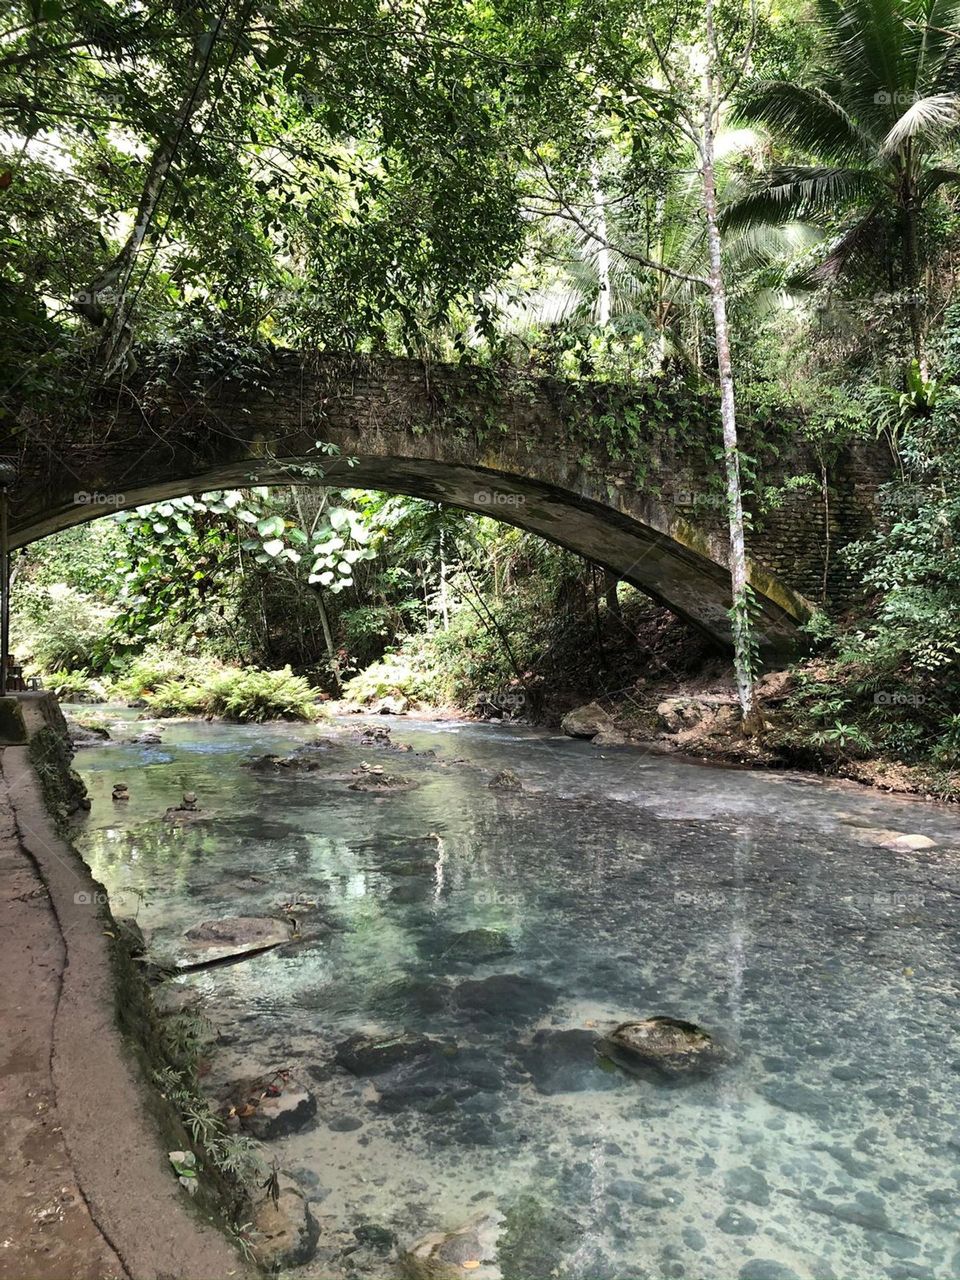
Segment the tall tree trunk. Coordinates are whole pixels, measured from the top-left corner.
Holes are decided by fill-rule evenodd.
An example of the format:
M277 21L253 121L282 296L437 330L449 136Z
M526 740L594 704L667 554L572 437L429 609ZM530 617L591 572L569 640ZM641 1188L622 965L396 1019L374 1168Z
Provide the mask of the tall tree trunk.
M715 136L717 105L716 76L717 47L714 20L714 0L706 0L705 11L707 47L704 102L700 143L701 178L709 260L709 289L714 326L721 397L721 411L728 508L735 677L744 730L751 733L758 726L755 706L753 640L750 614L750 594L748 586L734 379L727 316L727 297L723 271L715 176Z
M597 306L597 323L604 328L610 322L612 302L611 261L608 239L608 231L604 199L600 183L598 166L595 161L591 167L591 188L595 209L597 244L598 299Z

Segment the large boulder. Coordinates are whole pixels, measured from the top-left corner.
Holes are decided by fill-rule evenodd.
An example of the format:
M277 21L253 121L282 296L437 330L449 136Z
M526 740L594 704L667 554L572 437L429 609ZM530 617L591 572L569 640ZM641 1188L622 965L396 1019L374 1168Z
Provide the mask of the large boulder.
M398 692L380 699L370 708L374 714L393 715L403 715L409 710L410 704L409 699Z
M504 1218L499 1213L491 1212L478 1216L452 1231L429 1233L401 1254L401 1272L409 1280L462 1280L466 1275L478 1280L501 1280L501 1272L497 1262L497 1243Z
M734 695L714 695L700 695L693 697L669 697L657 705L657 714L661 729L668 733L673 734L695 729L703 733L718 733L731 731L739 724L740 716Z
M275 1201L268 1193L252 1210L251 1223L254 1253L258 1262L265 1270L274 1271L289 1267L301 1266L313 1259L319 1239L319 1225L312 1213L306 1198L298 1186L282 1173L279 1177L279 1193Z
M613 722L609 714L596 702L592 702L568 712L561 721L561 730L569 736L591 738L602 731L613 728Z
M592 738L592 745L600 747L608 747L628 745L629 740L627 736L619 730L614 727L602 729Z
M666 1016L656 1016L644 1020L622 1023L598 1041L599 1050L628 1073L648 1076L651 1072L668 1079L678 1079L705 1073L723 1064L729 1057L728 1050L703 1028L695 1024Z

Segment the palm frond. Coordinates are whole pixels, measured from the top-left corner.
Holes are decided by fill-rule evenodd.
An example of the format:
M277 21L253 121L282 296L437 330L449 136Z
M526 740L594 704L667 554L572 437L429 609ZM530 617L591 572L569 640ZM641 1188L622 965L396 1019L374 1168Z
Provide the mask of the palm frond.
M847 271L858 259L869 258L873 260L880 259L884 250L887 231L881 207L875 204L868 212L840 235L824 259L804 274L811 285L818 285L834 281Z
M953 93L939 93L914 101L889 130L881 145L881 155L892 156L910 140L922 139L931 142L939 141L960 122L960 95Z
M877 177L870 170L816 166L782 166L770 171L763 183L726 207L721 215L721 224L724 230L764 223L781 223L794 220L809 220L825 213L832 213L847 204L873 194L877 186Z
M919 183L920 196L923 201L942 186L960 183L960 170L943 166L928 169Z
M831 158L839 162L856 160L871 152L876 143L839 102L822 88L805 86L785 81L773 81L749 85L738 101L737 114L740 118L765 125L776 135L786 137L800 150Z

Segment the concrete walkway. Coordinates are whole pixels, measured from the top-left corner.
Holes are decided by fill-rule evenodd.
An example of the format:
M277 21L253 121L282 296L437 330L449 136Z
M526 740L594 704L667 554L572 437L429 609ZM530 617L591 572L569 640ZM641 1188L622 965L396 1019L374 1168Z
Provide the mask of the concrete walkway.
M240 1280L254 1275L215 1227L198 1219L176 1182L144 1102L146 1086L116 1027L108 945L96 904L98 886L75 851L55 833L25 747L5 747L0 762L0 1074L0 1280Z

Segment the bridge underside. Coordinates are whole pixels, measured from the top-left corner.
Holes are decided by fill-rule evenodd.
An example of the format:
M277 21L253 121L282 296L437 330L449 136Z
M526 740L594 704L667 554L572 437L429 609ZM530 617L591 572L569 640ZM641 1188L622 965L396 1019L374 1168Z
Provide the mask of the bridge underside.
M638 515L624 509L615 492L605 501L521 475L427 457L353 455L351 462L324 460L322 481L317 479L317 456L308 457L263 457L221 462L206 469L169 467L163 479L141 484L128 473L121 493L67 494L62 483L59 499L48 492L14 502L11 517L11 545L20 546L63 529L123 509L155 501L227 487L313 483L382 490L440 502L500 519L546 538L606 568L666 606L728 650L732 644L729 617L730 581L722 543L707 537L687 521L651 504ZM757 639L766 658L782 657L796 647L796 627L809 615L809 603L758 564L750 565L750 577L758 603Z

